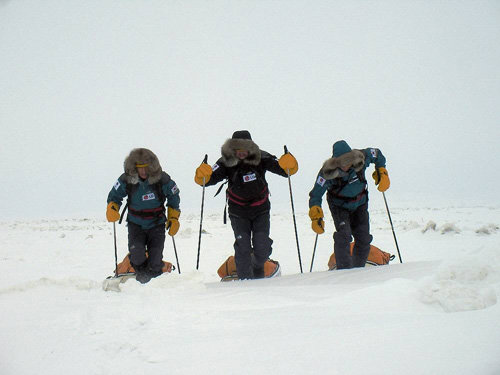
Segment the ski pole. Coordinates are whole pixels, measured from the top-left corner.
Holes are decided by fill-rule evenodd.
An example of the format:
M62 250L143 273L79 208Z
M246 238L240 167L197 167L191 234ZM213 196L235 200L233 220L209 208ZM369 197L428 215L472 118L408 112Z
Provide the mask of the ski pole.
M179 274L181 273L179 264L177 252L176 247L174 236L171 236L172 238L173 245L175 257L176 259L177 267ZM171 224L169 223L167 227L166 225L166 230L170 229ZM175 267L172 268L175 270Z
M201 209L200 220L199 235L198 244L197 259L196 270L198 270L199 266L200 252L201 242L202 226L203 216L204 206L205 186L205 178L203 178L203 185L202 196ZM207 153L204 158L203 163L207 163L208 157Z
M318 239L318 234L316 234L316 238L315 239L313 253L311 262L310 271L311 272L312 272L314 259L315 255L316 248Z
M115 277L117 277L118 273L117 253L117 248L116 231L116 225L114 221L113 223L113 227L114 239L114 243L115 261Z
M299 243L297 229L295 213L294 206L292 190L290 175L290 172L288 168L287 170L287 174L289 186L290 195L292 212L296 241L298 253L299 263L301 273L303 273L301 258ZM289 153L287 149L286 145L284 145L284 153L287 154Z
M389 209L385 195L385 192L383 192L382 191L385 204L387 210L388 216L392 230L393 235L398 253L400 263L404 263L402 261L400 252L394 229L393 223L391 217Z
M180 275L181 273L178 257L176 247L174 236L172 236L172 239L173 245L176 261L178 272Z

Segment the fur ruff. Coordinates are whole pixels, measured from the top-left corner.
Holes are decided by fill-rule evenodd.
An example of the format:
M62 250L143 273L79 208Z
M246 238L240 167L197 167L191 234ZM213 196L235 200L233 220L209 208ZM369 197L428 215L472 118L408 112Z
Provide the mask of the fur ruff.
M237 165L240 160L236 156L236 150L248 150L248 158L243 159L243 163L251 165L256 165L260 164L261 158L261 151L258 146L252 140L246 139L228 139L221 148L222 161L226 167L233 167Z
M359 150L352 150L338 157L333 157L325 161L322 168L322 175L327 179L332 179L342 177L342 172L343 172L340 168L349 166L355 169L356 172L360 172L364 167L365 161L365 157L363 152Z
M137 171L136 164L149 164L146 168L148 177L148 183L153 184L160 181L162 173L162 169L158 159L156 155L151 151L147 149L143 148L137 148L132 150L126 158L124 162L124 170L126 175L127 183L133 184L137 184L139 182L140 178Z

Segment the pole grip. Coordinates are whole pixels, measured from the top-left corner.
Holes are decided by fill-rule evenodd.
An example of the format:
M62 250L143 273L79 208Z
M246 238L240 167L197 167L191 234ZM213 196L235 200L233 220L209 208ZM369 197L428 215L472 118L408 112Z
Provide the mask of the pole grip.
M208 157L208 156L206 153L205 156L203 160L203 163L207 163Z
M284 153L287 154L289 153L286 145L284 145Z

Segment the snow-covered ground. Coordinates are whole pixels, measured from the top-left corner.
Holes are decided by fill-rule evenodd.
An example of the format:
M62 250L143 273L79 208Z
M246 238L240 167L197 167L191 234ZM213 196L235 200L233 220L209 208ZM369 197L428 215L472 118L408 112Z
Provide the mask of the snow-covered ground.
M366 1L336 0L238 1L0 0L0 239L0 375L221 374L459 374L500 375L500 206L496 200L500 174L487 167L499 165L500 1ZM232 229L222 223L223 194L213 200L214 188L207 194L199 271L195 271L198 240L200 187L193 182L194 172L206 153L213 164L220 155L220 146L236 130L248 129L259 146L279 157L284 144L298 159L301 171L292 178L303 268L300 272L286 179L271 174L273 258L281 263L283 276L277 279L221 283L215 271L232 252ZM389 266L326 272L332 248L332 219L318 242L313 272L308 273L315 239L306 213L308 194L335 140L346 139L353 148L379 147L385 155L392 186L387 192L403 263L396 258ZM104 292L100 284L114 269L113 226L103 220L107 194L122 171L124 157L136 146L153 150L181 190L181 230L175 238L182 274L170 273L143 285L131 280L121 286L121 292ZM383 200L369 181L373 245L397 255ZM125 225L117 226L119 259L126 255L127 231ZM167 238L164 258L175 264L171 238Z
M500 207L463 206L437 208L394 207L391 211L403 262L399 263L398 257L388 266L328 272L326 265L332 250L332 220L328 220L327 233L319 237L313 272L308 273L315 238L305 212L296 213L304 273L300 274L291 212L272 214L273 258L280 261L283 277L274 279L220 283L215 271L232 251L232 230L224 225L220 214L205 214L199 271L195 270L200 216L186 213L181 219L181 230L175 238L182 273L164 275L143 286L132 279L121 285L121 292L103 292L102 280L114 270L113 226L100 218L70 218L6 221L0 223L1 246L0 251L0 324L1 340L0 371L1 375L42 374L248 374L266 373L291 374L500 374L500 247ZM397 255L385 208L373 206L371 212L373 243L384 250ZM127 240L125 225L117 226L118 258L125 256ZM167 237L164 259L175 263L171 239Z

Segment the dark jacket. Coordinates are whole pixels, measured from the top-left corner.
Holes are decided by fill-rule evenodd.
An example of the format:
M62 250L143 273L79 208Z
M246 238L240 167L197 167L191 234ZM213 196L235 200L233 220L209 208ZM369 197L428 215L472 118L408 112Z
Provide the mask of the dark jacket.
M128 196L128 212L127 221L140 225L143 229L148 229L166 222L164 201L168 206L180 211L179 207L180 201L179 190L175 182L171 179L169 175L162 170L156 155L147 149L140 148L132 150L129 156L125 159L124 166L125 173L120 176L109 193L107 202L116 202L120 207L124 197ZM147 164L148 179L143 180L138 176L136 164Z
M287 178L287 173L279 166L277 158L265 151L261 150L252 140L244 139L229 139L222 147L221 151L222 157L212 166L213 172L207 186L214 185L227 178L228 186L226 193L230 215L248 218L252 218L270 210L269 192L268 185L265 176L266 170ZM249 156L243 160L239 160L235 155L235 151L241 148L249 151Z
M309 207L316 206L321 206L322 197L326 191L329 204L353 211L368 201L368 196L367 183L365 175L365 171L371 163L375 163L375 168L385 167L386 160L381 151L376 148L368 148L360 150L352 150L345 141L339 141L334 144L333 151L333 157L325 161L322 168L317 176L315 185L309 194ZM353 165L348 171L344 173L340 168L344 165Z

